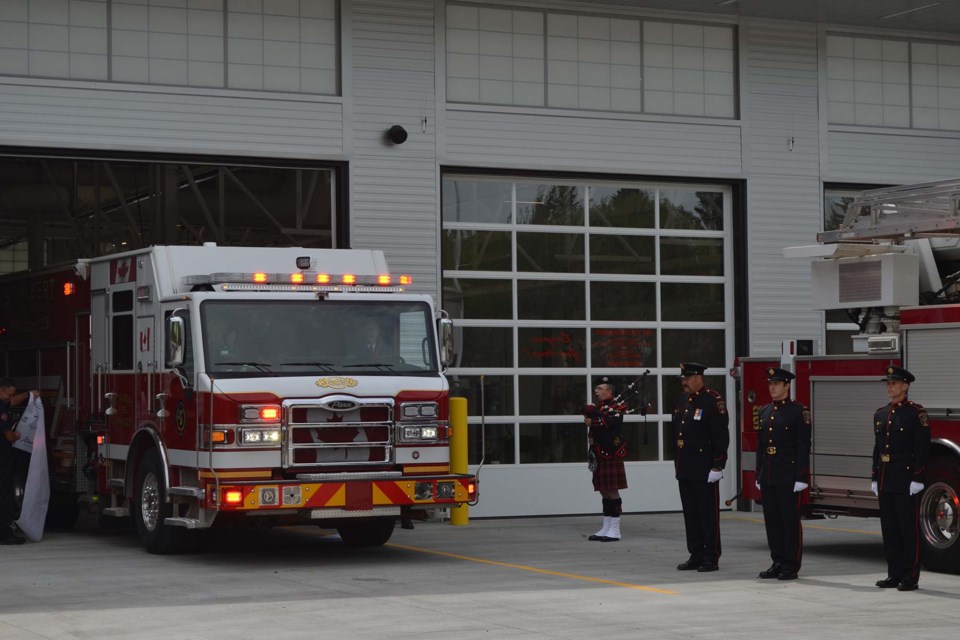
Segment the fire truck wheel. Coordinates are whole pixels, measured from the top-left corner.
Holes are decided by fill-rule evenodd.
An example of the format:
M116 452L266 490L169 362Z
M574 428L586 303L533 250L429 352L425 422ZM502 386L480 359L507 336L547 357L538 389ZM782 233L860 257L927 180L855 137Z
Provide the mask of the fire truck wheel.
M136 490L131 504L133 517L138 534L145 548L151 553L164 554L175 553L182 543L183 533L182 529L164 524L165 518L172 517L173 505L166 502L166 488L163 481L162 464L156 451L151 449L144 456L138 468Z
M949 573L960 573L960 512L958 508L960 492L960 461L954 458L938 457L930 461L926 475L927 485L921 498L920 509L920 528L923 547L923 561L926 567L934 571Z
M386 517L366 518L340 526L337 530L341 538L346 545L354 547L365 547L382 546L388 542L395 528L395 518Z

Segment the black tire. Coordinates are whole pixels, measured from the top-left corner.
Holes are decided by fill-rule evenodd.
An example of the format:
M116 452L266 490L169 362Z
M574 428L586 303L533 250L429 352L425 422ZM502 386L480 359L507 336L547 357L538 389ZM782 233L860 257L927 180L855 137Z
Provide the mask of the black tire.
M926 486L921 498L919 522L923 562L926 567L932 571L948 573L960 573L960 510L957 506L960 493L960 459L940 457L932 459L929 463L926 475Z
M356 547L367 547L382 546L388 542L395 528L396 518L390 517L381 517L377 518L364 518L336 527L342 540L347 546Z
M80 511L80 507L77 494L60 491L52 491L50 496L45 523L46 528L55 529L69 529L73 528L79 519Z
M165 518L172 517L173 505L166 502L166 487L163 480L162 463L156 451L152 449L146 452L138 468L134 495L131 501L131 514L138 534L145 548L151 553L162 554L176 553L181 548L184 536L182 529L164 524Z

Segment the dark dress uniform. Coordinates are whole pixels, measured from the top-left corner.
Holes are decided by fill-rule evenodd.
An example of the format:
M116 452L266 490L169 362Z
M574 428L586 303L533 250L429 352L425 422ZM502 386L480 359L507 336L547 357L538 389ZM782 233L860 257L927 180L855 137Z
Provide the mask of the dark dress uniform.
M715 570L721 553L721 544L719 522L719 482L709 483L708 477L712 469L724 469L729 445L728 422L729 418L723 398L717 391L705 387L694 393L682 393L678 396L672 416L672 429L675 442L675 474L678 481L685 525L687 546L691 558L677 568L686 569ZM700 376L705 369L704 365L684 364L682 374L689 375L688 371L695 371Z
M890 403L876 411L874 418L875 445L873 451L872 480L877 483L884 548L888 567L888 580L878 582L878 586L887 587L897 586L902 590L912 590L918 583L920 570L919 525L919 508L922 491L910 496L911 482L924 483L924 473L930 445L929 417L923 407L905 398L902 402ZM885 380L901 380L908 383L913 382L914 376L904 369L892 366L887 368Z
M15 423L13 414L8 403L0 400L0 542L7 544L22 542L20 538L13 535L10 528L14 520L15 514L14 481L15 474L14 459L14 449L12 445L6 438L6 432L11 431Z
M809 411L805 406L788 398L765 405L760 411L756 466L756 477L762 493L764 522L773 565L760 574L760 578L775 578L792 579L799 571L802 559L802 530L800 518L801 491L795 491L796 482L809 485L809 467L812 429ZM768 372L768 380L789 382L795 377L790 371L772 367Z
M595 491L612 491L627 488L627 483L623 458L625 454L625 445L621 438L622 434L623 416L618 412L604 412L603 407L613 404L612 399L599 402L596 406L596 411L590 416L592 421L588 431L588 436L592 443L592 449L597 461L597 467L593 472L592 482Z

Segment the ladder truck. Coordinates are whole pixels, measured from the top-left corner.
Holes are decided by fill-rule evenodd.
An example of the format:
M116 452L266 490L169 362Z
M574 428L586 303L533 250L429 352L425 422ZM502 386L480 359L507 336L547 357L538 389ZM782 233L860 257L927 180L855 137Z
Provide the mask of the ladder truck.
M887 401L881 373L888 364L904 366L917 376L908 396L925 407L929 415L932 441L919 517L924 565L935 571L960 573L960 387L957 383L960 366L960 179L944 181L871 190L851 201L839 228L817 234L818 245L784 248L784 257L810 259L814 309L846 309L860 330L852 339L852 353L841 355L816 355L813 340L785 340L780 354L741 358L732 372L739 377L741 476L744 499L760 499L754 484L759 409L770 400L766 387L766 368L785 366L797 375L792 386L795 399L810 407L813 424L810 489L805 498L805 514L812 517L845 515L878 516L880 507L870 488L873 443L872 414Z

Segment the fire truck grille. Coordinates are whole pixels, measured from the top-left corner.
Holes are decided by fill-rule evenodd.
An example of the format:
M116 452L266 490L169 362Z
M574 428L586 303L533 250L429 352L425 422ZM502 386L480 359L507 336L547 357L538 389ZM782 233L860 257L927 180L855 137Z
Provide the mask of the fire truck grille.
M290 407L286 414L289 418L285 439L286 467L305 467L384 464L392 462L393 457L392 426L392 405L383 403L361 405L348 411L334 411L322 406L310 406L298 405Z

